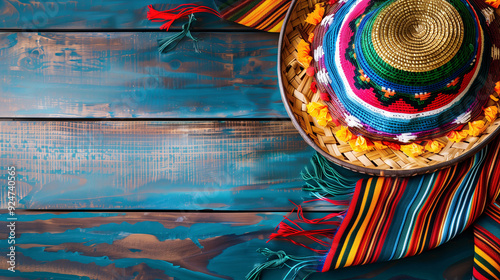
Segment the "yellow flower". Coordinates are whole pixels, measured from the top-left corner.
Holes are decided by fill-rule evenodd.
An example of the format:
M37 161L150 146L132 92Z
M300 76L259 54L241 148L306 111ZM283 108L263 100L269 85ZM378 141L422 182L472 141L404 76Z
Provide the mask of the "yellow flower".
M423 154L424 150L424 147L415 143L411 143L413 144L405 145L401 145L401 151L403 151L408 156L413 158Z
M369 140L362 136L359 136L355 139L353 139L349 141L348 142L353 150L354 151L356 152L369 151L374 149L374 144Z
M317 102L312 102L308 104L307 105L307 111L311 116L315 118L319 125L324 126L326 126L329 121L332 121L332 118L328 111L328 107L327 106Z
M498 108L495 106L490 106L485 109L484 110L486 119L490 122L493 122L497 117L498 112Z
M461 141L467 137L468 136L468 132L465 130L461 130L463 131L453 131L448 134L448 137L450 141L457 143Z
M495 96L491 94L490 97L492 100L496 102L500 100L499 99L495 97Z
M428 151L435 153L439 153L445 145L442 143L438 141L434 140L430 141L428 141L425 146L425 149Z
M305 21L313 25L316 25L320 23L323 17L325 12L325 8L320 4L316 4L315 7L314 11L311 13L309 13Z
M337 131L335 135L340 141L347 142L352 139L354 138L352 133L351 133L348 128L349 127L341 126L340 130Z
M301 39L298 45L297 50L298 54L297 55L297 60L306 68L308 68L310 63L312 60L312 56L310 55L311 51L309 43L308 43L302 39Z
M481 120L478 121L470 122L469 123L469 128L467 131L470 136L478 136L486 129L485 122Z
M380 141L373 141L375 148L375 149L379 150L383 150L387 148L389 148Z
M307 111L311 116L315 118L318 117L320 111L325 107L327 107L327 106L317 102L309 102L311 103L307 104Z

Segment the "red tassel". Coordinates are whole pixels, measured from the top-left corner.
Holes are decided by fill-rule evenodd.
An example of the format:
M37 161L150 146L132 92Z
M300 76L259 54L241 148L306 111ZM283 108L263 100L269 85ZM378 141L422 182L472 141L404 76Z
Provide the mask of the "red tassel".
M328 93L324 92L321 92L320 95L320 99L324 101L330 101L330 95L329 97Z
M334 236L341 221L345 214L345 212L335 213L329 214L322 218L314 219L308 219L304 217L302 206L292 203L297 207L291 211L277 227L277 232L271 234L269 239L267 242L275 238L284 239L296 245L301 246L321 254L326 254L328 250L315 249L291 239L292 237L301 236L307 237L316 243L327 248L331 245L330 243ZM304 230L298 223L302 223L318 225L330 225L334 226L333 228L310 230ZM297 210L297 219L292 220L288 217L295 212ZM314 199L316 200L305 201L305 203L324 199ZM334 218L340 218L340 220L332 221L330 220Z
M315 219L309 219L305 218L303 213L303 209L301 205L298 205L292 202L296 207L298 220L296 220L296 221L309 224L315 224L336 225L336 226L340 225L340 221L327 221L333 218L340 217L345 214L344 212L334 213L324 216L326 217ZM308 203L310 202L322 200L323 199L315 199L313 200L306 201L303 203Z
M317 86L316 81L313 81L311 84L310 88L313 93L316 93L317 91Z
M168 31L170 27L174 22L176 20L188 16L189 14L200 13L202 12L214 14L220 18L221 16L219 12L212 8L205 6L201 6L194 4L181 4L175 8L163 11L159 11L154 9L152 4L148 6L149 9L147 13L147 17L149 21L156 22L166 22L159 29L165 29Z

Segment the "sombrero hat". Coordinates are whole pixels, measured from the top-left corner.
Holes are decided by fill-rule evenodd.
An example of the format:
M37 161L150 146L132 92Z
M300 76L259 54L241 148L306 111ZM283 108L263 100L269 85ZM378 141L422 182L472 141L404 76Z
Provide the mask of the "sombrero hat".
M313 1L293 1L285 20L280 36L279 73L282 98L289 115L306 142L331 161L352 170L373 175L406 176L432 172L463 160L479 151L500 132L500 121L497 117L500 88L500 37L499 21L493 9L480 1L458 0L358 0L321 2Z

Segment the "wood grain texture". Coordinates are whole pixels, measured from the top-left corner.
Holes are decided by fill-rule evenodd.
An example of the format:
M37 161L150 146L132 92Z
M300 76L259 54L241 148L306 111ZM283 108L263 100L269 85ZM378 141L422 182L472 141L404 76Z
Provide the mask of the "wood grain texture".
M157 53L157 40L166 34L149 32L139 33L4 33L0 37L0 117L9 118L17 117L120 118L220 118L227 117L262 118L287 117L279 92L276 73L277 35L259 32L247 33L192 33L201 39L198 45L199 52L195 52L192 41L184 39L173 52L165 54Z
M292 205L289 200L300 202L305 195L301 190L303 183L299 173L308 162L314 151L305 144L290 122L229 121L169 122L164 121L60 122L0 121L0 185L7 185L7 166L15 166L19 172L17 189L19 208L38 209L185 209L254 210L290 210ZM6 209L7 187L0 190L1 208Z
M266 242L268 236L286 213L202 213L116 212L112 213L100 212L32 212L18 210L16 226L16 272L8 272L6 259L8 230L4 223L8 216L0 213L0 277L18 277L13 279L74 279L139 279L214 280L231 279L240 280L255 266L266 259L256 252L257 248L267 247L273 250L283 249L296 255L312 255L307 250L294 248L283 242ZM473 255L472 233L469 231L442 247L415 257L396 261L337 270L326 273L315 273L310 280L346 279L470 279ZM274 271L266 271L263 275L263 280L282 279L287 272L286 268ZM315 213L305 213L312 218Z
M164 10L174 8L178 5L188 3L194 3L215 8L213 0L197 0L193 1L177 0L164 1L160 0L137 1L129 0L91 0L83 1L61 0L25 0L21 1L13 0L0 0L0 29L44 30L85 30L114 29L118 30L149 29L158 30L162 23L154 23L147 20L147 6L152 3L157 10ZM211 14L197 14L197 21L193 28L198 29L241 30L248 30L247 27L221 19ZM171 28L179 28L186 21L180 20Z

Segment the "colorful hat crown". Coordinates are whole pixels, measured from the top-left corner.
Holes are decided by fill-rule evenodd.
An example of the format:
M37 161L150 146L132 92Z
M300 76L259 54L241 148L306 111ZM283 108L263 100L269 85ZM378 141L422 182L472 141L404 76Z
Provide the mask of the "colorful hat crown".
M395 140L402 142L418 139L427 139L441 136L478 116L490 96L485 87L488 75L492 70L498 79L498 69L490 69L491 61L492 43L498 43L498 36L491 37L487 24L482 14L478 14L467 0L411 0L373 1L362 0L349 2L331 9L315 32L316 36L312 46L317 68L317 78L321 89L329 93L332 101L329 105L331 113L354 132L374 139Z

